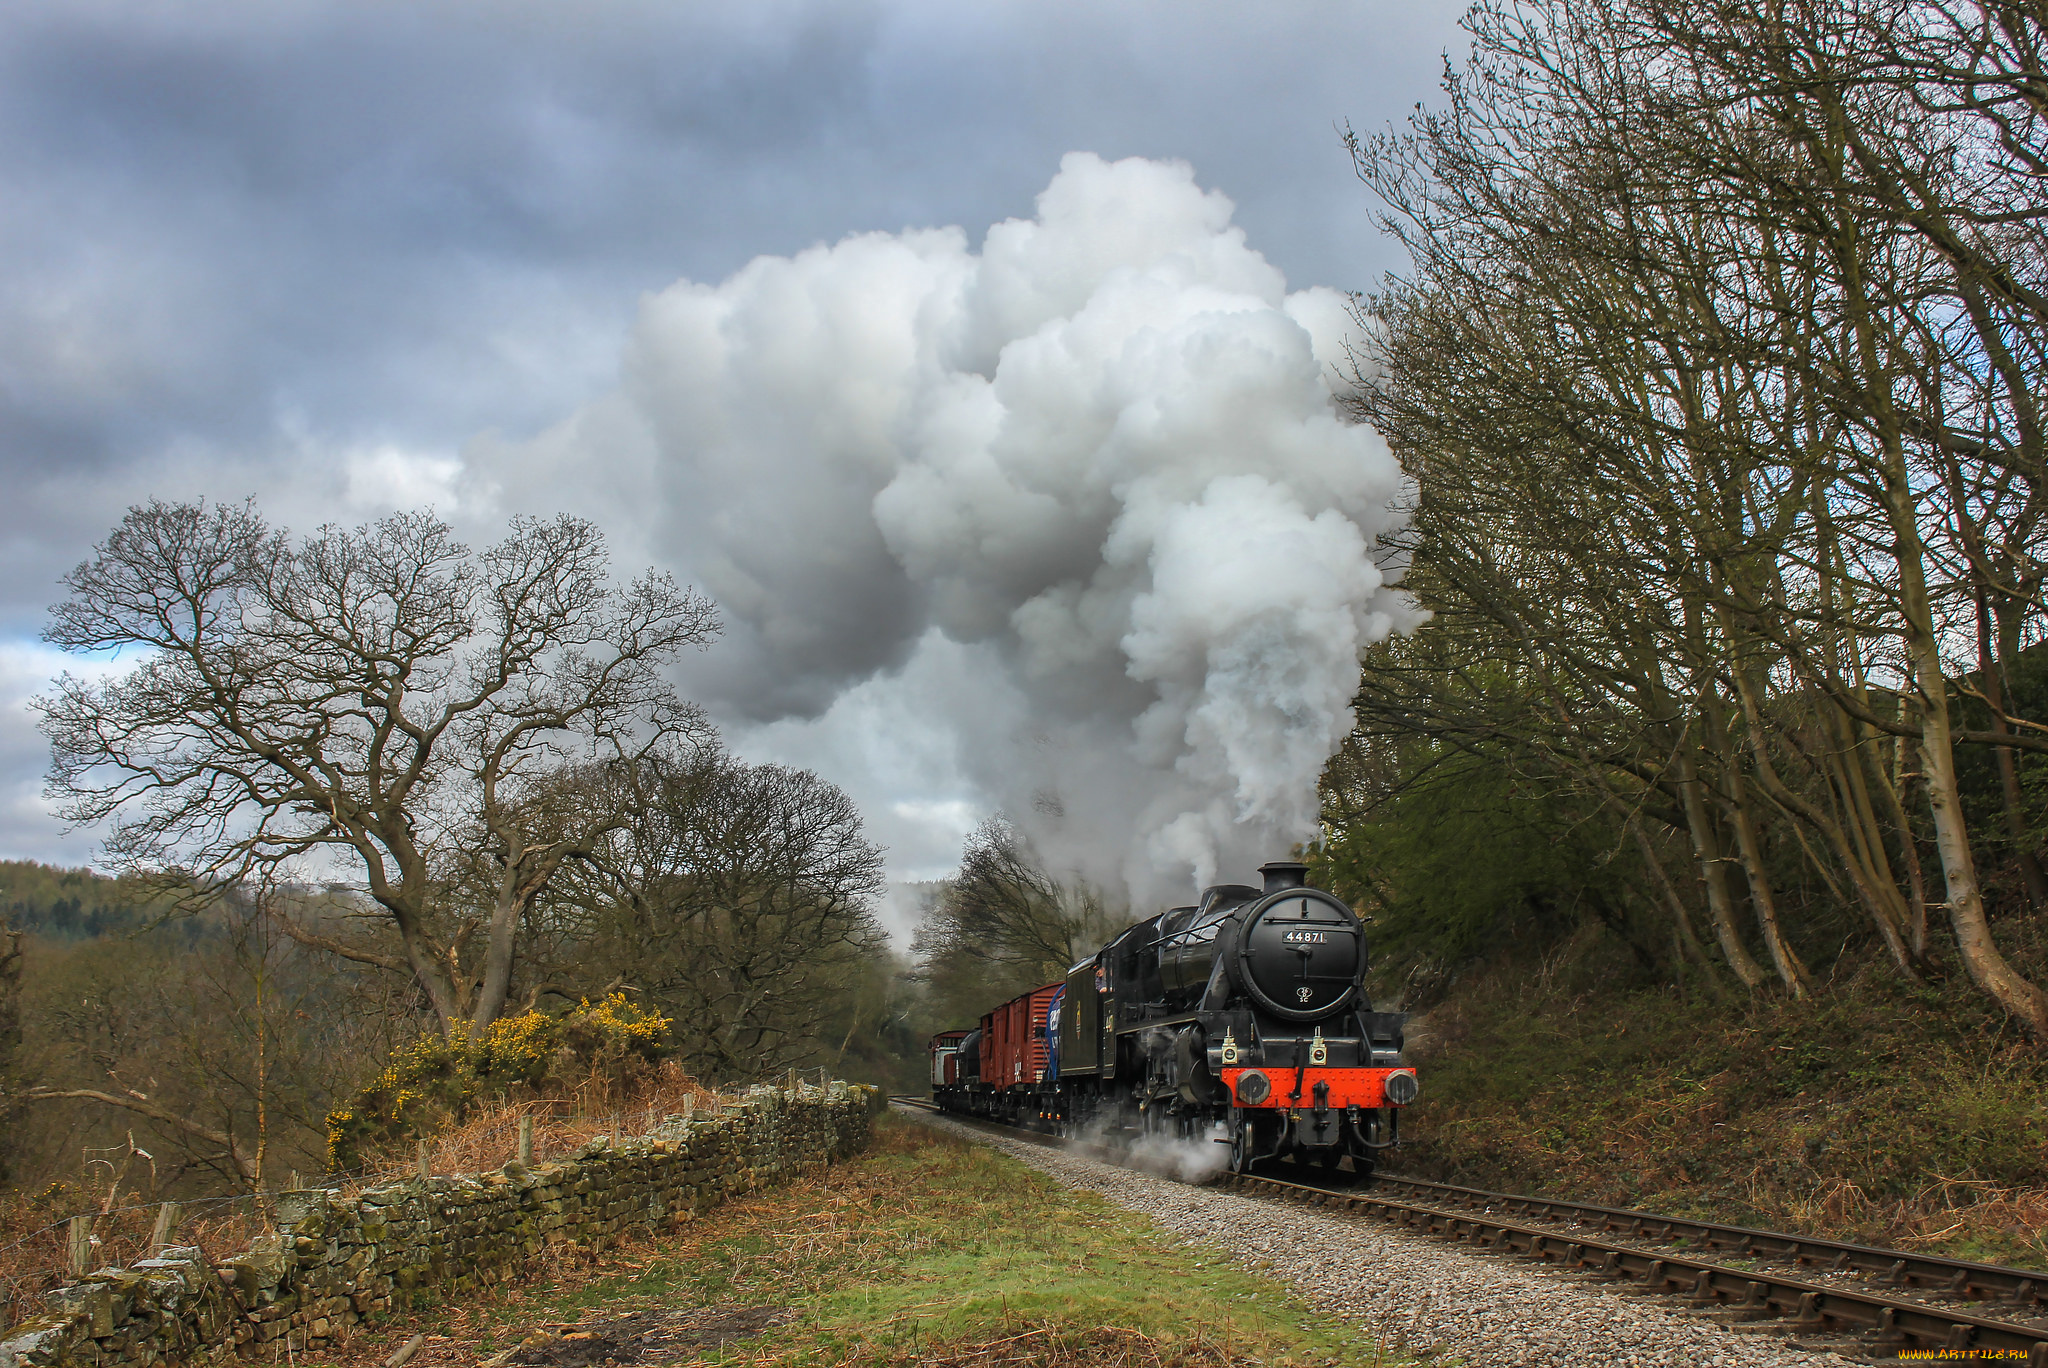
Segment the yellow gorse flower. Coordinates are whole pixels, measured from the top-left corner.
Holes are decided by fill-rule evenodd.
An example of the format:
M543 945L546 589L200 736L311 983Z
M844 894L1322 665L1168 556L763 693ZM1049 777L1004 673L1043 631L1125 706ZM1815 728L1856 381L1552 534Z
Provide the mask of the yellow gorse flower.
M339 1172L356 1166L363 1144L388 1142L461 1114L475 1098L542 1083L565 1047L575 1056L637 1055L650 1059L661 1056L667 1045L672 1019L637 1006L622 992L613 992L594 1004L586 999L564 1017L553 1017L537 1010L502 1018L479 1030L466 1023L455 1023L444 1033L428 1034L396 1049L370 1083L326 1116L329 1166Z

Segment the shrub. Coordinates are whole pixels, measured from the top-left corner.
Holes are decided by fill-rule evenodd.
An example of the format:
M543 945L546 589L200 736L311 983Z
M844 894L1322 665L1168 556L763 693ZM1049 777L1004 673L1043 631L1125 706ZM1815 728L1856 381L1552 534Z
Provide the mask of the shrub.
M480 1032L460 1023L445 1033L428 1034L394 1051L375 1078L327 1115L328 1162L331 1172L358 1169L372 1153L457 1125L477 1103L596 1078L621 1084L668 1053L670 1020L633 1004L623 993L613 993L594 1004L586 999L564 1015L554 1016L535 1010L498 1020Z

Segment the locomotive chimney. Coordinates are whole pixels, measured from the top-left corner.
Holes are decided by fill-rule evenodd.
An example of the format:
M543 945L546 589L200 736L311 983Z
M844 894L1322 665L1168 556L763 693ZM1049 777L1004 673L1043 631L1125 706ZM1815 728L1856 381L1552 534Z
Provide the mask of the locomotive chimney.
M1304 886L1307 864L1293 861L1272 861L1259 867L1264 880L1263 893L1268 895L1288 889Z

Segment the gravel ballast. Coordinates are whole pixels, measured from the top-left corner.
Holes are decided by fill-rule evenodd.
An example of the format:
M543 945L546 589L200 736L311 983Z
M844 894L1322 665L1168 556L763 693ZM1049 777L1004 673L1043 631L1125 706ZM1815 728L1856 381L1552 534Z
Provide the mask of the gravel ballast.
M1001 1150L1067 1186L1095 1191L1192 1243L1218 1245L1240 1261L1295 1288L1311 1306L1356 1323L1362 1336L1397 1352L1426 1353L1485 1368L1532 1368L1536 1365L1625 1365L1629 1368L1841 1368L1846 1360L1835 1353L1798 1348L1772 1333L1732 1329L1654 1298L1630 1294L1615 1284L1505 1256L1479 1254L1378 1222L1283 1206L1225 1189L1193 1186L1108 1164L1084 1154L991 1133L926 1113L906 1112L914 1118Z

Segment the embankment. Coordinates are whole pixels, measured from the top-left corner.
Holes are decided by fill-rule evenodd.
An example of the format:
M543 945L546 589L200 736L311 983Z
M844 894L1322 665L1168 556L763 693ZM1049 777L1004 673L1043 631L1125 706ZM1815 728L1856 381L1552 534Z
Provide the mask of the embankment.
M1411 1043L1422 1072L1422 1101L1404 1121L1404 1148L1385 1161L1388 1170L1497 1190L1539 1193L2035 1267L2048 1266L2048 1057L1958 976L1928 988L1902 984L1881 965L1850 965L1804 1000L1762 997L1746 1004L1593 983L1547 986L1504 968L1474 977L1416 1025Z

